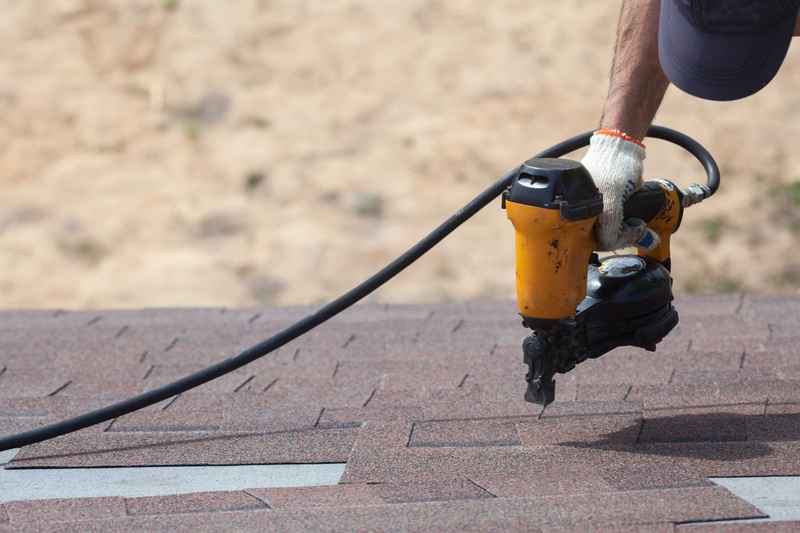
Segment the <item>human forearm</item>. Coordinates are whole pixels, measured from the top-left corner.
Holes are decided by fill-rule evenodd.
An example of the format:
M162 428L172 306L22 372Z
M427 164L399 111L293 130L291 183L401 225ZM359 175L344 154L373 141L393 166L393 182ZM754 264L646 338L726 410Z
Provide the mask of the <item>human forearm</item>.
M624 0L619 19L614 59L612 65L609 90L601 120L600 127L618 129L640 139L644 137L660 105L669 83L659 63L658 52L659 0Z

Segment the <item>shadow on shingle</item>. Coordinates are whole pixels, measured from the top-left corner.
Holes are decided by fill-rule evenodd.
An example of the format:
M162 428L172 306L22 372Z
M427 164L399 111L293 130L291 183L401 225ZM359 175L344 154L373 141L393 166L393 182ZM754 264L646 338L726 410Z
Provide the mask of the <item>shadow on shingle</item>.
M648 417L640 422L633 422L626 427L604 434L599 434L595 440L565 441L556 444L562 446L620 451L635 454L704 459L713 459L717 461L738 461L770 456L774 451L767 442L800 441L800 414L766 415L747 415L722 411L712 413ZM626 443L625 436L638 429L639 434L636 444ZM720 442L734 446L719 447Z

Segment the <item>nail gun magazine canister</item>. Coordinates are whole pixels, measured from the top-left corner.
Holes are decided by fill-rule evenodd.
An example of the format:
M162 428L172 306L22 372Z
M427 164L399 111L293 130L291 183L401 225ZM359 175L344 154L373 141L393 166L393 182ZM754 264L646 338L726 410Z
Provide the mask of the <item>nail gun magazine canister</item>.
M566 159L536 158L527 161L518 169L504 198L507 215L515 229L516 269L516 286L518 309L529 326L574 317L577 306L585 296L588 264L596 243L593 228L603 207L602 196L596 187L589 173L579 162Z

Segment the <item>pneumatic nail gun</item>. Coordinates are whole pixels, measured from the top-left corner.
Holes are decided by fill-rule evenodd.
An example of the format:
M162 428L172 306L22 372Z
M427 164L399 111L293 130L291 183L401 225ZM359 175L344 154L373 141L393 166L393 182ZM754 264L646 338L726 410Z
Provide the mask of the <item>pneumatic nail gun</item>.
M595 226L603 205L602 198L587 170L577 161L554 158L535 158L520 166L502 197L503 205L515 229L517 305L524 324L533 331L523 342L524 361L528 366L526 400L546 406L555 399L555 374L568 372L585 360L599 357L619 346L635 346L651 351L678 324L678 314L673 304L670 245L670 237L680 227L684 208L701 201L715 192L719 178L710 174L708 185L692 185L683 191L669 180L647 181L624 205L625 218L640 218L659 235L660 243L653 250L637 249L636 255L613 255L600 259L596 252Z

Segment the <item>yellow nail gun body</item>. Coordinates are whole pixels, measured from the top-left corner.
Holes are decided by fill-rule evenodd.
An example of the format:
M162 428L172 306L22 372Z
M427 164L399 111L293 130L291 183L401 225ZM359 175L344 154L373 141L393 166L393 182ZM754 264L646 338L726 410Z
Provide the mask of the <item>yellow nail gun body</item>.
M526 400L546 405L555 399L554 374L567 372L586 359L599 357L615 347L630 345L652 350L678 322L678 314L672 305L670 237L680 227L684 206L690 204L678 187L666 180L648 181L625 203L625 218L641 218L661 238L658 246L651 250L639 249L637 255L610 256L600 260L596 253L595 225L603 207L602 198L587 170L578 162L566 159L539 158L528 161L519 167L503 197L503 205L515 229L517 303L524 325L534 331L523 343L524 360L529 366ZM708 195L702 189L692 189L694 199L698 193Z

